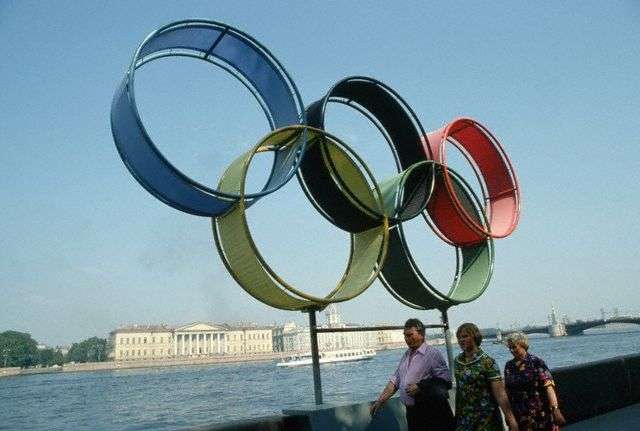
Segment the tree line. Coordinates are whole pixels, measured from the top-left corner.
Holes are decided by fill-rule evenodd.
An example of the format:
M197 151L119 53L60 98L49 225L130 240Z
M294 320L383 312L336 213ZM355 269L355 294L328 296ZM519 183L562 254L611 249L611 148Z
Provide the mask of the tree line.
M47 348L38 350L37 343L30 334L16 331L5 331L0 334L0 367L20 367L24 368L36 366L47 366L60 365L71 362L102 362L108 359L109 347L106 339L96 337L92 337L78 343L73 343L66 355L59 349Z

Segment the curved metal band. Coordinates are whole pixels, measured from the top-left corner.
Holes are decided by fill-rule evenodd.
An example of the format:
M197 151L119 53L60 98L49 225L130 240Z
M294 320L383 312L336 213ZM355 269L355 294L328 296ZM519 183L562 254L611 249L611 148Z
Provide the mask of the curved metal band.
M258 300L276 308L292 310L323 308L330 303L345 301L363 293L376 278L386 256L388 241L388 220L383 217L377 226L361 232L351 234L351 250L347 267L337 286L326 297L319 297L308 294L290 285L274 272L260 254L252 238L246 219L244 193L246 175L253 156L258 152L275 149L276 151L299 148L307 141L309 149L320 145L331 156L331 160L339 162L343 177L347 179L359 200L373 206L382 207L382 197L369 172L360 170L359 166L363 166L362 161L339 140L321 130L302 126L291 126L273 131L255 147L234 161L224 174L219 185L220 189L241 195L239 201L225 214L212 219L214 239L220 255L229 272L243 289ZM374 184L373 191L368 184Z
M342 103L354 108L367 117L381 132L386 139L392 151L399 171L405 171L403 175L411 175L415 179L408 182L412 188L411 192L402 194L402 199L393 206L386 206L384 215L389 218L391 224L414 217L421 212L428 199L433 186L432 176L425 176L424 166L419 168L412 167L417 163L430 159L430 150L424 139L423 129L414 113L398 94L384 84L371 78L355 76L343 79L333 86L323 98L307 106L307 121L310 126L324 129L324 119L328 102ZM338 181L334 181L337 177L330 172L332 165L323 161L327 157L321 153L321 148L308 149L298 173L298 178L303 188L319 211L333 224L350 232L356 232L368 229L377 224L383 215L357 201L353 196L347 196L351 191ZM399 184L402 180L398 178L391 178L387 184ZM416 181L415 176L420 176L422 181ZM349 205L349 201L355 202L355 205Z
M482 242L487 236L494 238L506 237L517 227L520 211L520 191L515 172L503 148L494 136L481 124L470 118L458 118L442 128L427 135L428 142L435 160L445 165L444 175L446 188L453 200L455 210L441 228L444 240L456 244L470 244ZM446 143L454 144L467 159L473 168L481 184L488 221L488 225L484 225L476 219L455 190L455 183L446 166Z
M492 238L507 236L516 228L520 211L520 193L514 170L502 147L486 128L473 120L462 118L427 136L414 112L395 91L375 79L358 76L346 78L335 84L324 97L304 109L298 90L284 68L268 50L252 37L226 24L202 20L188 20L170 24L149 35L136 51L129 68L115 94L111 108L111 130L122 160L136 180L153 195L170 206L191 214L211 217L215 243L226 268L244 290L267 305L288 310L318 309L360 295L378 276L394 297L409 306L420 309L442 308L476 299L487 287L493 270L494 252ZM154 144L144 127L135 102L134 82L136 70L151 61L170 56L190 57L211 63L230 73L250 91L262 108L272 131L257 145L235 160L223 174L217 189L198 183L181 172L166 159ZM324 297L310 295L287 283L276 274L260 254L252 238L246 219L246 210L261 197L282 187L296 172L304 192L321 214L337 227L350 232L351 248L347 267L337 286ZM372 122L384 136L392 151L399 174L378 185L362 160L340 140L323 131L328 102L345 104L357 110ZM456 269L454 281L447 292L440 291L425 278L414 261L405 239L401 223L421 213L438 236L456 247ZM468 159L480 181L486 205L482 204L465 181L446 166L446 142L456 145ZM274 162L266 184L258 193L247 193L245 189L246 174L257 152L273 152Z
M263 46L250 36L228 25L205 20L189 20L170 24L149 35L136 51L128 71L115 93L111 108L111 127L114 140L123 161L136 180L153 195L170 206L185 212L202 216L215 216L223 213L238 200L239 195L210 188L193 180L182 173L161 154L145 130L136 106L134 90L134 79L136 69L153 60L169 56L184 56L193 57L215 64L229 72L246 86L262 106L272 129L305 122L301 99L293 82L276 58ZM244 199L252 201L281 187L294 175L304 151L304 144L299 148L286 148L274 153L274 163L266 184L260 192L242 195Z
M453 305L472 301L481 295L488 286L493 270L494 256L493 239L485 238L483 242L473 245L456 246L456 270L453 284L446 293L433 286L421 272L411 254L403 232L402 225L399 224L391 228L389 241L389 254L379 277L383 284L396 299L408 306L419 309L445 309ZM449 170L450 177L455 185L458 196L469 208L478 208L477 220L484 219L478 199L463 179L453 171ZM436 181L434 196L447 196L444 173L446 168L434 162L429 162L434 164Z

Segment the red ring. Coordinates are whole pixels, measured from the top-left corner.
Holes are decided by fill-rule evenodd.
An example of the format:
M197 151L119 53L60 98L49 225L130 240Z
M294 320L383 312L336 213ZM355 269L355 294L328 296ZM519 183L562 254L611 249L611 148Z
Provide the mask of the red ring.
M520 191L515 172L504 150L496 138L481 124L471 118L458 118L438 130L428 133L427 140L435 161L443 164L446 190L450 198L445 206L435 203L427 210L433 220L439 220L438 227L444 240L457 245L478 243L488 238L502 238L511 234L517 225L520 213ZM488 221L487 228L464 208L455 190L454 185L447 168L446 157L446 142L455 145L469 161L481 184L485 206L484 210ZM445 211L447 217L443 217Z

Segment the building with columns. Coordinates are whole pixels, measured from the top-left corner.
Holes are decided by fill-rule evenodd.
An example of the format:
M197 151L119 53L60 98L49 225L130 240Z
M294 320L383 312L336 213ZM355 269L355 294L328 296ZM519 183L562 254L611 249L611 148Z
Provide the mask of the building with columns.
M308 327L299 327L293 322L278 326L234 325L197 322L191 324L174 327L163 325L135 325L118 328L110 333L110 340L113 350L109 355L116 361L156 360L171 359L194 359L230 355L256 355L277 352L310 352L310 332ZM318 347L323 351L357 348L371 348L382 349L398 347L404 347L404 339L402 330L380 330L376 331L332 332L318 334ZM323 327L336 328L357 328L358 326L343 323L336 306L332 304L325 309L326 323Z
M113 348L112 356L117 361L175 359L188 359L210 357L220 355L249 355L273 352L273 331L271 327L247 326L233 326L200 322L172 328L165 325L136 325L119 328L110 333L110 338Z
M227 353L227 341L226 336L230 329L226 326L203 323L194 323L196 324L185 325L172 330L173 339L173 357L194 357L214 355L218 355Z

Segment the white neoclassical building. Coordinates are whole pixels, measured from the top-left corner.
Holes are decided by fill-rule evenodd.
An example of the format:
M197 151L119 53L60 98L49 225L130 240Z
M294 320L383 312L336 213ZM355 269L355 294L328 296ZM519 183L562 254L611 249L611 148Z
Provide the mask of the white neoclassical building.
M186 325L173 329L173 356L176 357L210 355L218 355L227 353L227 341L226 336L229 331L229 327L225 326L203 323L197 323Z
M112 357L117 361L202 358L220 355L251 355L269 353L273 352L273 329L269 327L251 326L253 325L239 326L199 322L177 327L169 327L165 325L135 325L118 328L110 333L110 339L113 346Z

